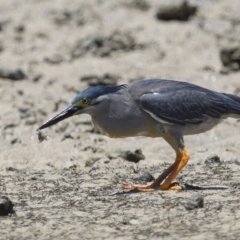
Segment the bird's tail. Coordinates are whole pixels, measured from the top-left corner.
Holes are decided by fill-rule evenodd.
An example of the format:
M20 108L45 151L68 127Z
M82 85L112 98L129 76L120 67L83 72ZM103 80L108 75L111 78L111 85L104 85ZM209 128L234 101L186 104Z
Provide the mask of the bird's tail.
M240 115L240 97L232 94L223 93L223 95L224 95L231 100L231 103L230 104L232 109L231 109L233 114L235 114ZM239 116L238 117L239 119Z
M240 97L232 94L223 93L224 95L229 97L233 100L239 103L240 105Z

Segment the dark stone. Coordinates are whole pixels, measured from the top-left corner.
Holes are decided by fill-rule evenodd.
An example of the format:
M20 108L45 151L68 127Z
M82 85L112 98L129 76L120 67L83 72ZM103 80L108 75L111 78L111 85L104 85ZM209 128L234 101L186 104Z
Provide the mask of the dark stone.
M13 167L6 167L6 171L13 171L18 172L19 170Z
M158 20L167 21L175 20L182 21L186 21L190 18L188 17L195 15L197 11L197 7L195 6L190 5L187 1L171 1L166 5L160 6L157 12L156 17Z
M214 154L210 155L209 155L205 161L205 164L209 165L210 164L217 164L215 163L219 164L220 163L220 159L218 155Z
M199 208L203 208L204 206L204 198L198 195L192 195L189 200L185 203L185 209L187 210L191 210Z
M15 211L13 209L14 204L12 202L8 197L4 196L0 196L0 216L5 216L10 215L15 213Z
M72 133L65 133L64 136L61 141L63 141L67 139L74 139L74 137L70 134Z
M100 158L94 157L90 158L85 162L85 167L92 167L96 162L100 160Z
M155 180L155 178L149 173L143 173L142 175L136 178L134 178L134 181L145 182L151 182Z
M22 80L26 78L26 76L24 72L22 70L18 69L14 70L6 69L0 69L0 78L2 78L14 80Z
M135 150L134 152L130 151L126 151L121 153L120 156L124 159L131 162L137 163L141 160L144 160L145 158L146 157L142 154L142 150L140 149Z
M240 70L240 44L239 47L227 48L222 48L220 51L220 57L224 67L228 67L229 68L233 71L237 71Z

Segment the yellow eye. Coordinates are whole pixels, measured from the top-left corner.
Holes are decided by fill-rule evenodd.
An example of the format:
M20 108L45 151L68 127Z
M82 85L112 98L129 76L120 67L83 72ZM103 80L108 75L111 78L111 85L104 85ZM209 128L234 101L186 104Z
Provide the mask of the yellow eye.
M90 99L86 98L83 98L82 100L82 104L87 105L91 104L90 103Z

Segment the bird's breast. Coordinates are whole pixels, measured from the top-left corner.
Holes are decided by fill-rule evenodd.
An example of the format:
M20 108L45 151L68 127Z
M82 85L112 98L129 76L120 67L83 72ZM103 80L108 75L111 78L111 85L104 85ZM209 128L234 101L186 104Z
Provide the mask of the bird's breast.
M112 138L119 138L134 137L139 136L156 137L160 137L161 135L157 129L159 124L159 123L154 120L155 119L150 118L146 115L147 116L138 115L137 115L129 117L123 118L105 117L107 116L102 117L92 118L92 120L94 125L99 131L102 134Z
M139 106L131 97L129 94L120 94L115 96L110 97L108 104L102 105L102 109L97 112L92 118L93 123L98 130L104 135L114 138L120 138L140 136L149 136L154 137L159 136L156 130L156 125L158 122L152 118L144 111Z

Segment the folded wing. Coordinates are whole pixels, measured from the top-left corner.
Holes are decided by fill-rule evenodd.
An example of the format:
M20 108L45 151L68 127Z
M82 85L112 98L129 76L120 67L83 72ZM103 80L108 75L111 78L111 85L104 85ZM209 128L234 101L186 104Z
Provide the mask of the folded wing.
M215 92L209 91L204 91L202 88L201 91L190 89L184 88L186 89L179 89L176 91L169 89L169 91L164 90L162 93L160 89L158 92L152 92L144 94L140 97L140 103L143 109L144 110L157 120L161 122L167 122L171 124L177 124L181 125L192 124L199 124L203 122L210 117L218 119L223 115L233 114L235 108L240 110L240 105L236 102L230 98L223 94Z

